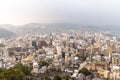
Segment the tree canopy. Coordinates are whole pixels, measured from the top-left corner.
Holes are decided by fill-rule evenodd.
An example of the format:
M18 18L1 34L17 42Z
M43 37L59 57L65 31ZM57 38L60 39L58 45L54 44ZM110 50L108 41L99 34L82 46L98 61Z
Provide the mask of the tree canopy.
M89 70L88 69L84 67L85 68L83 68L78 72L81 73L82 73L86 76L90 74L91 74Z
M62 80L62 78L58 75L56 75L53 80Z
M5 70L0 73L0 79L9 80L26 80L26 76L29 76L31 73L31 69L30 68L23 65L19 63L20 64L17 64L13 67Z
M39 67L48 66L48 63L45 61L39 61Z

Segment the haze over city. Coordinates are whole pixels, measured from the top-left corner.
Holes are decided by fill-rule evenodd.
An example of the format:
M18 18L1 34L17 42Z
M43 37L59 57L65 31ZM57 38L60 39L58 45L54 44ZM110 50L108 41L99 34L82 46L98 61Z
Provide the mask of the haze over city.
M19 25L23 25L29 23L76 23L84 25L120 25L119 20L120 22L120 1L118 0L0 0L0 24L10 24L18 26Z
M119 24L120 18L120 0L0 0L0 80L120 80L120 22Z

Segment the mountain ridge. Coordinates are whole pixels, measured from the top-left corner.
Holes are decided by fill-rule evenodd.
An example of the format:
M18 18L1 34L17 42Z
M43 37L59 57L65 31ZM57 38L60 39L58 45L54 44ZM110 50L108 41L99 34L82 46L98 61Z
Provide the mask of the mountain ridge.
M4 38L7 39L11 37L14 33L2 28L0 28L0 38Z
M57 31L55 32L61 31L74 30L89 31L104 31L109 30L110 31L115 30L113 31L118 30L120 30L119 26L116 26L118 27L111 25L113 26L107 25L100 26L94 25L83 25L71 23L47 23L49 24L45 23L30 23L20 26L16 26L9 24L0 24L0 28L2 28L13 33L17 33L20 34L18 33L31 32L42 32L40 33L45 32L52 32ZM114 26L115 29L113 29Z

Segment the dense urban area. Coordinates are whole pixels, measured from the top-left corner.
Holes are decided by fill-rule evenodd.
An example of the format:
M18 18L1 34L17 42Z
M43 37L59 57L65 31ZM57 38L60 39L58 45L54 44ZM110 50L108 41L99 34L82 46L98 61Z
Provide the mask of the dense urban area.
M120 38L115 35L111 34L107 32L84 31L78 31L70 30L72 31L61 32L41 33L28 33L17 36L10 39L0 39L0 80L120 80Z
M0 0L0 80L120 80L120 0Z

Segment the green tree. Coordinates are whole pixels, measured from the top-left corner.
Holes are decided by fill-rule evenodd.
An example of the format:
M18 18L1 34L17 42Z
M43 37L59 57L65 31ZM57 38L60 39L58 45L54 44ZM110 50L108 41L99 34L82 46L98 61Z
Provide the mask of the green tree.
M84 67L85 68L83 68L78 72L81 73L82 73L86 76L90 74L91 74L89 70L88 69Z
M58 75L56 75L53 80L62 80L62 78Z
M69 80L69 76L65 76L65 78L64 76L62 80Z
M25 80L25 76L24 73L14 69L15 68L10 68L6 70L1 73L0 74L0 79L13 80Z
M25 77L30 76L32 75L30 75L31 73L31 68L30 68L19 63L20 64L17 64L13 67L5 70L0 73L0 79L7 80L26 80L27 78Z
M40 61L39 63L39 67L48 66L48 63L45 61Z
M4 71L5 69L4 68L0 68L0 73Z
M14 66L15 69L20 71L24 73L26 75L30 75L31 73L32 68L31 70L31 68L23 65L24 64L19 63Z

